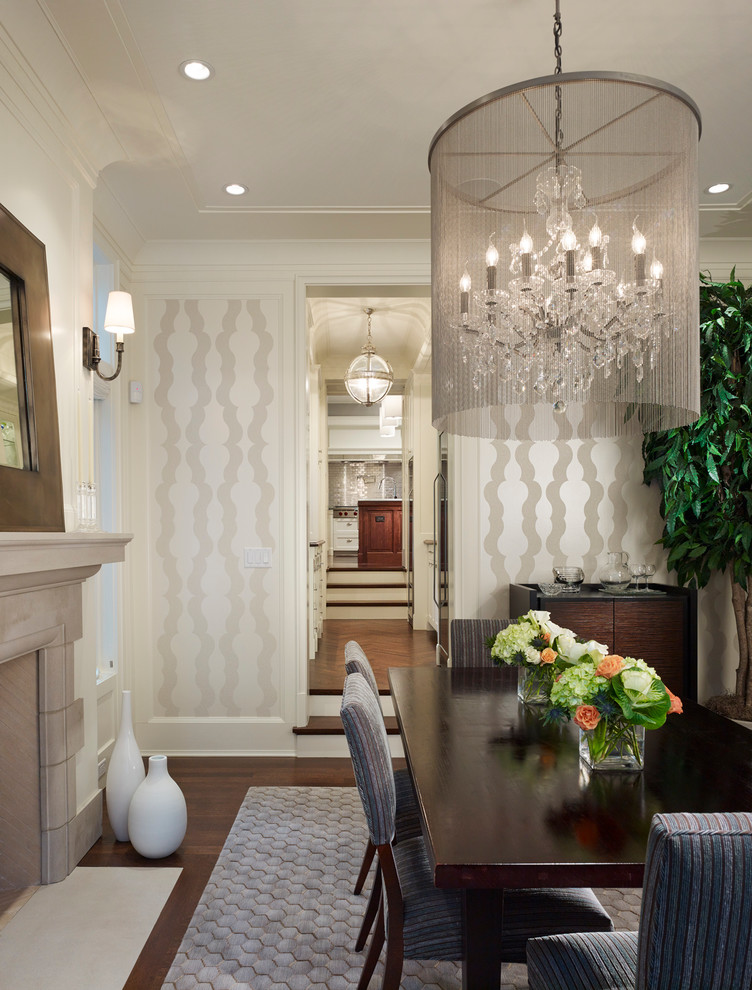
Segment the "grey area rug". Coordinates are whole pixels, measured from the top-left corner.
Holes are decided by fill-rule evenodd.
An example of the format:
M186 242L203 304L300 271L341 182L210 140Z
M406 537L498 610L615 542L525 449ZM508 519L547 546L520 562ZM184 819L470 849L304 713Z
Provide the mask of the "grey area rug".
M253 787L248 792L163 985L163 990L269 990L348 990L357 986L365 954L352 951L368 897L351 893L368 836L356 788L326 787ZM461 976L457 963L405 961L401 990L461 990ZM600 890L596 891L619 928L636 928L639 909L639 891ZM502 990L527 990L525 965L502 966ZM370 984L374 990L381 985L382 966L380 962Z

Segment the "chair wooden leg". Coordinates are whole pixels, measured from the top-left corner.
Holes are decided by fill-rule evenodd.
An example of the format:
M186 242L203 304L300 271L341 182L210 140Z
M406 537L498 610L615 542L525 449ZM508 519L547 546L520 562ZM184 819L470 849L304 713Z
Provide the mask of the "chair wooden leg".
M371 864L373 860L375 852L375 847L369 838L358 877L354 889L354 894L358 895L361 891L370 869Z
M375 875L369 899L355 946L355 951L360 951L364 948L381 900L382 881L380 864L377 862Z
M378 847L383 886L382 902L386 900L388 911L388 928L386 934L386 947L385 970L381 990L399 990L404 958L404 904L391 844Z
M383 898L379 898L379 908L375 926L370 946L368 952L358 984L357 990L366 990L369 984L379 958L385 939L385 926Z

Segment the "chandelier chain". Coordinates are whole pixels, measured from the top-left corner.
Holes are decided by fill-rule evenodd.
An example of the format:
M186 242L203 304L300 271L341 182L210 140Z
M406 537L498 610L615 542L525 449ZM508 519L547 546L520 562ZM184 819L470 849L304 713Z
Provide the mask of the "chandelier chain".
M562 91L560 85L556 85L555 90L556 107L555 118L555 140L556 162L557 166L561 164L563 141L563 133L561 125L562 117ZM561 42L562 28L560 8L560 0L556 0L554 19L554 52L556 60L555 74L559 76L562 72L562 51Z

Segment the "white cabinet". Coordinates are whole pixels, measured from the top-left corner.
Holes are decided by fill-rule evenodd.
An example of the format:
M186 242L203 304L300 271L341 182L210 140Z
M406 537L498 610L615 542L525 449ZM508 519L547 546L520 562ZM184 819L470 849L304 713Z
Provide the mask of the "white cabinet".
M434 630L438 631L439 619L439 608L436 600L437 592L437 577L435 561L435 544L433 540L429 541L426 542L428 569L428 621Z
M357 552L359 544L358 521L357 517L344 517L340 518L335 516L332 520L332 546L334 551L352 551Z
M326 603L326 559L324 551L325 541L316 541L309 544L308 573L308 597L309 645L308 658L314 659L322 632Z

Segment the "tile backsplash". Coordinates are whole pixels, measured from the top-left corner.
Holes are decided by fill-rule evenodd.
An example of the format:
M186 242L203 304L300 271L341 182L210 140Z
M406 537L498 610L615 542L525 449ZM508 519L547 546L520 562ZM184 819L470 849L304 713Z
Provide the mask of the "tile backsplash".
M391 498L395 493L397 498L402 498L402 465L396 462L380 462L356 460L341 462L330 462L328 466L329 476L329 506L341 505L354 506L360 499Z

